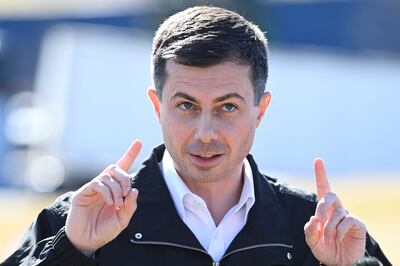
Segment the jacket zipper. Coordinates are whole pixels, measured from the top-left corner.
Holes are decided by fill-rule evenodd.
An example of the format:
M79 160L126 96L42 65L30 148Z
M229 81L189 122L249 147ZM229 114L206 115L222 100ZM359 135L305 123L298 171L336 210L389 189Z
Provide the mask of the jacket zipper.
M221 259L221 260L230 255L234 253L235 253L246 250L258 248L265 247L280 247L293 248L293 245L291 245L280 243L271 243L267 244L263 244L250 246L234 250L224 255Z
M177 244L168 242L146 241L136 241L132 239L129 241L134 244L148 244L165 245L175 247L183 248L200 252L206 254L212 259L211 255L204 250L184 245ZM293 245L291 245L280 243L272 243L268 244L263 244L250 246L234 250L224 255L221 259L221 260L230 255L234 253L246 250L263 247L280 247L293 248ZM212 266L219 266L220 262L213 261Z
M165 245L170 246L183 248L197 251L201 252L210 256L211 257L209 253L208 253L204 250L197 248L192 247L178 244L167 242L148 241L136 241L132 239L129 241L134 244L150 244L161 245Z

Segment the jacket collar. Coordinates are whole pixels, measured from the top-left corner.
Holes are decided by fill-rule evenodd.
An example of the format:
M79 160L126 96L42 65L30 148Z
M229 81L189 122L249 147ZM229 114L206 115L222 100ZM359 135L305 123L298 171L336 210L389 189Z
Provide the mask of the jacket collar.
M247 247L269 244L284 244L289 246L293 246L293 240L289 232L291 231L289 225L287 215L280 202L278 196L272 186L271 181L268 177L260 173L252 155L248 154L247 158L251 166L253 173L255 193L256 201L249 213L247 222L243 229L239 233L233 241L225 253L229 253L235 250Z
M154 149L152 154L148 160L146 160L133 181L133 186L137 188L139 193L137 210L133 216L127 229L130 239L138 243L162 243L190 247L195 249L204 250L194 235L178 215L159 167L165 148L163 144ZM292 245L293 241L289 236L288 220L275 192L267 178L260 173L256 164L252 156L248 154L247 158L251 166L253 173L255 193L256 201L249 213L247 222L245 226L232 242L226 253L242 248L266 244L280 244Z

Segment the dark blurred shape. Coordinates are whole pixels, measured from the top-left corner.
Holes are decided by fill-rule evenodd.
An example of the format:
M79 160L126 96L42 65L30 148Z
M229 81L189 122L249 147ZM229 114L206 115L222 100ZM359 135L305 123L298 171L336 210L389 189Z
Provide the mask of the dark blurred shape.
M398 34L398 29L400 25L400 1L394 0L376 1L378 0L366 0L358 1L264 1L264 12L269 15L264 22L266 27L272 22L273 27L271 31L273 41L283 44L298 45L320 45L348 49L354 51L364 50L367 49L400 52L400 34Z

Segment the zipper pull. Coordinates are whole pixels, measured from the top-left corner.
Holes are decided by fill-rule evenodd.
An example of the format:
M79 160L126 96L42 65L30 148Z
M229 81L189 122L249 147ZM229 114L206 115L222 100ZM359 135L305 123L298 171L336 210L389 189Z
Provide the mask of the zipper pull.
M213 262L212 266L219 266L220 263L218 262Z

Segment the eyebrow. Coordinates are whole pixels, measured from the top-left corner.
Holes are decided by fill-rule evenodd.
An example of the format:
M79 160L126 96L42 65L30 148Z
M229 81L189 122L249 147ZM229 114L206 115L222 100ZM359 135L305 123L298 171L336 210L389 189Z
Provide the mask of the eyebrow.
M221 102L231 98L236 98L244 102L245 102L245 98L239 94L237 93L228 93L228 94L221 96L215 99L213 102Z
M174 94L170 99L172 100L176 98L180 98L178 97L184 98L188 100L193 102L197 102L197 99L196 98L189 95L185 93L181 92L178 92Z
M239 94L237 93L229 93L225 95L219 97L212 101L215 103L221 102L231 98L236 98L244 102L245 100L245 98ZM193 102L198 102L196 98L185 93L181 92L179 92L175 93L170 99L173 99L181 97Z

